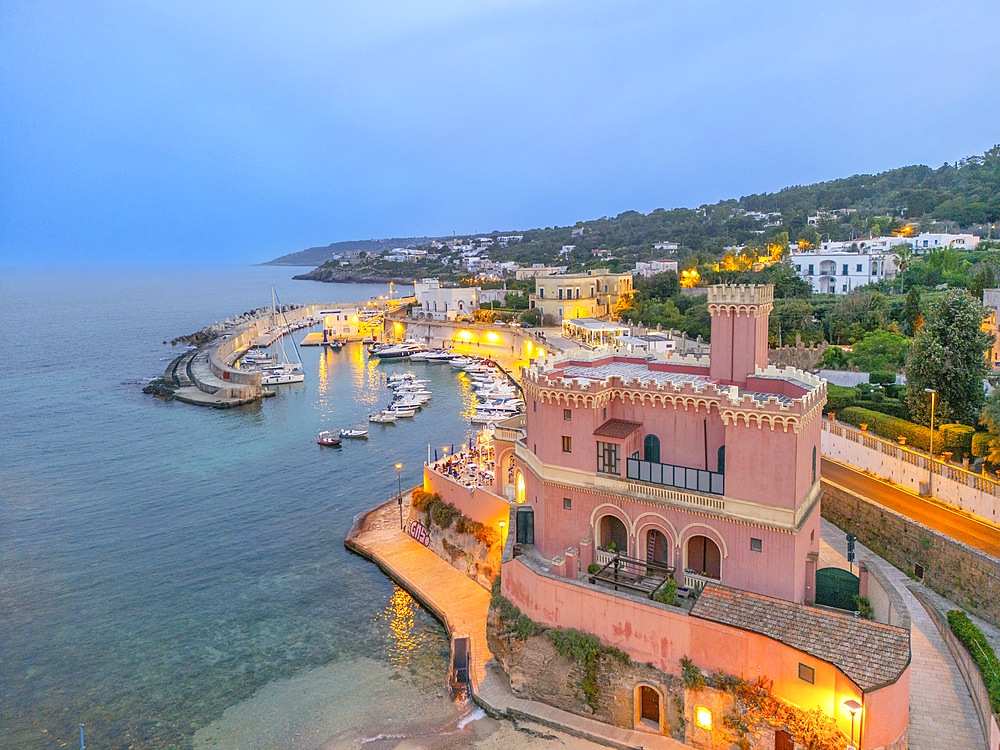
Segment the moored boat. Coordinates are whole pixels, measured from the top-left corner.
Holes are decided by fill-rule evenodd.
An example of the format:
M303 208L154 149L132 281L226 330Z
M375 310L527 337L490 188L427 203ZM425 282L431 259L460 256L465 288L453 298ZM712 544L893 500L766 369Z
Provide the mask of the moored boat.
M341 429L338 435L342 438L352 438L356 439L368 437L368 430L354 428L356 429Z
M329 446L337 446L342 442L340 437L339 437L330 431L322 431L318 434L317 441L320 445Z

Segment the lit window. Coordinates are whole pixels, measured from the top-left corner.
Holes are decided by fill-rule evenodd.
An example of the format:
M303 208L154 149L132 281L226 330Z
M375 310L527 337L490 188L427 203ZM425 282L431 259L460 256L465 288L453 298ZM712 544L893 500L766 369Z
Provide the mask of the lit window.
M751 551L756 552L762 552L762 539L754 538L750 538L750 547Z
M572 508L572 502L571 498L565 497L563 499L563 508L567 510L571 510Z
M570 436L562 436L562 451L565 453L572 453L572 440Z
M712 726L712 713L708 708L701 706L695 707L695 723L699 728L711 730Z
M810 684L815 684L815 671L813 668L799 662L798 667L798 678Z

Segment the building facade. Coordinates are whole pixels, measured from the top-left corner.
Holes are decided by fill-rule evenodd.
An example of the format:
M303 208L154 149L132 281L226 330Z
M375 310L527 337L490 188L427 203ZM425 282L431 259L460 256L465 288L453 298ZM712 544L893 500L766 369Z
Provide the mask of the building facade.
M453 320L473 316L473 311L479 308L481 291L479 287L442 287L438 279L422 279L414 283L414 294L417 303L412 312L414 317L441 320Z
M678 260L659 259L661 260L641 261L637 261L634 271L634 273L643 277L647 277L662 273L669 271L678 272Z
M543 316L550 316L558 321L577 318L599 318L611 314L619 302L631 298L633 289L631 273L616 274L606 270L591 270L581 274L567 274L548 276L536 276L535 281L535 293L529 297L530 308L540 310Z
M826 381L802 371L767 366L767 338L773 286L709 286L708 303L712 326L711 357L647 361L645 357L609 355L524 370L525 415L497 428L495 493L510 499L516 555L504 558L501 591L527 616L548 627L580 629L669 674L679 675L685 657L704 670L772 680L774 695L806 711L821 708L847 737L853 727L844 702L858 701L869 714L860 734L865 748L905 748L908 707L909 634L904 630L814 608L820 537L820 440ZM692 607L660 605L636 594L655 575L675 578L683 594L696 598ZM644 724L637 704L635 728L674 733L662 718ZM636 695L663 700L653 687L636 686Z
M794 253L790 254L790 262L797 275L811 285L814 293L843 295L867 284L894 278L897 268L894 255L890 252L862 250L854 252L846 250L820 250L814 252Z

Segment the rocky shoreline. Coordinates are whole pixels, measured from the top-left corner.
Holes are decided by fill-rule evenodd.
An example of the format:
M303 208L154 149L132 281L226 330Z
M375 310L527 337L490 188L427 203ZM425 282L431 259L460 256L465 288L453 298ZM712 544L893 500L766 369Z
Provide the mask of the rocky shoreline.
M384 284L391 283L409 284L413 282L413 277L394 274L387 274L381 271L349 268L334 268L321 266L307 273L294 276L294 280L306 280L330 283L380 283Z

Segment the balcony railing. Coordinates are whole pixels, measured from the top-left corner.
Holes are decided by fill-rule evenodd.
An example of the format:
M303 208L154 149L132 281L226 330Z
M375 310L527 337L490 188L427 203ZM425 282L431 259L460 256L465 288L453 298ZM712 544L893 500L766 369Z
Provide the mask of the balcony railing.
M718 495L724 495L724 475L720 473L674 465L657 463L630 458L627 461L627 478L660 485Z
M684 587L696 591L700 591L707 583L720 583L720 579L684 571Z

